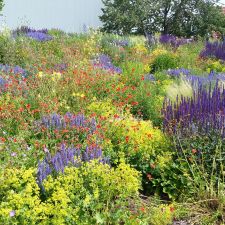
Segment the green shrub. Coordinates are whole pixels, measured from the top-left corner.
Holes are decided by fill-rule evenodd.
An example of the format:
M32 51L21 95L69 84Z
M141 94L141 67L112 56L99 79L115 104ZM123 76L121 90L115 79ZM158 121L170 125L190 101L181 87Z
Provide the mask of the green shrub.
M158 165L161 169L171 161L172 157L170 150L171 143L163 133L158 129L153 127L150 121L138 120L128 116L123 115L118 118L110 120L110 122L105 125L104 129L106 129L105 136L107 140L110 140L111 146L109 152L107 148L105 150L105 154L110 156L113 162L117 161L119 156L124 155L125 159L139 171L142 173L144 188L144 193L151 193L155 189L150 178L149 174L154 171L153 165ZM111 147L113 150L112 152Z
M161 54L156 57L152 63L150 67L152 68L152 71L150 72L162 71L164 70L176 68L178 65L178 60L176 56L175 56L171 53L164 53L166 54Z
M131 111L132 113L133 114L138 116L141 115L144 120L151 120L154 125L156 126L160 126L162 122L161 110L165 96L166 96L166 89L168 85L170 82L166 80L165 81L157 80L153 82L151 81L144 81L138 86L134 97L136 102L138 102L138 105L132 107Z

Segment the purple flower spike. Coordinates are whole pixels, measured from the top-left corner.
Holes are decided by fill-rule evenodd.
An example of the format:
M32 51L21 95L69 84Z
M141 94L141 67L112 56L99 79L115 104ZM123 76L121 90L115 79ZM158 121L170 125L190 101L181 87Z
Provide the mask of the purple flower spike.
M225 61L225 41L221 41L223 42L207 42L204 49L200 54L200 57L205 58L214 58L219 59Z
M37 31L30 31L32 32L28 32L26 35L26 36L38 41L42 42L47 41L53 40L51 39L53 38L49 35L45 33Z
M53 156L51 156L49 152L43 161L38 163L37 182L41 189L44 191L43 182L47 177L49 175L53 173L64 173L65 166L66 167L70 165L77 167L81 166L81 162L88 162L92 160L97 159L99 160L99 163L105 163L109 164L109 159L104 157L103 156L102 151L98 146L92 147L87 146L85 150L86 151L80 152L82 151L78 148L71 147L67 148L64 143L63 145L62 143L60 150Z
M114 73L121 74L122 72L121 68L114 66L109 56L104 54L100 54L98 58L93 61L93 63L94 67L98 68L102 68L102 69L110 71Z

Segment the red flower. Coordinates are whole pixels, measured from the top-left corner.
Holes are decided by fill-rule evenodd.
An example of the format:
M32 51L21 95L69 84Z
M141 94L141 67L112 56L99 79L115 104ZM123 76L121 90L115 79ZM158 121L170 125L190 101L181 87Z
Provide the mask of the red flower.
M142 208L141 206L140 211L145 212L145 208L143 206Z
M198 151L196 149L192 149L192 153L194 154Z
M19 112L23 112L24 111L22 107L20 107L19 110Z
M31 106L30 104L27 104L26 107L28 110L32 107Z
M138 102L132 102L131 105L133 106L138 105Z
M3 143L4 142L7 140L3 137L0 137L0 139Z
M68 133L70 131L68 130L64 129L66 130L62 130L63 135L64 133Z
M127 144L129 141L129 136L125 136L127 137L125 139Z

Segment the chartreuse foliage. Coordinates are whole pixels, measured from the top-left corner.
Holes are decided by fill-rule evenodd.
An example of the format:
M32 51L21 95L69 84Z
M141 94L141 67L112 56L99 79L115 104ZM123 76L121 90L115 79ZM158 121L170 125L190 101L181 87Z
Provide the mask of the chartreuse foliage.
M126 216L123 218L118 218L114 221L111 220L111 216L119 211L123 210L122 205L126 206L128 203L128 198L133 198L137 197L138 191L141 187L140 184L139 173L123 162L120 163L117 168L112 168L108 165L98 163L94 161L83 165L79 168L71 167L66 168L64 173L55 178L50 175L44 183L45 191L41 193L36 181L35 174L36 170L32 168L26 170L8 169L1 173L0 180L1 184L0 189L0 223L6 224L87 224L103 223L119 223L126 220ZM15 216L11 219L10 212L15 212ZM125 215L127 212L129 217L129 212L124 211Z

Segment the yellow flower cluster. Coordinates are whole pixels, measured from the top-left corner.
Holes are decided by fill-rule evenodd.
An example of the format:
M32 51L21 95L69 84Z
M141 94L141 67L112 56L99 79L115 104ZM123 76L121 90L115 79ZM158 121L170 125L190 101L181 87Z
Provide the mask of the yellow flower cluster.
M138 44L133 48L136 53L139 54L146 54L148 51L146 47L144 47L146 46L142 44Z
M116 114L118 110L117 110L114 105L113 107L112 101L108 99L109 100L101 101L97 101L92 103L87 107L88 111L90 114L95 113L99 116L102 115L100 116L108 117L112 116Z
M74 97L78 97L83 98L85 97L85 94L81 93L74 93L76 92L72 93L73 98Z
M49 224L55 225L62 224L76 224L80 225L87 224L97 224L94 220L91 212L106 210L105 207L109 207L113 200L120 198L123 202L128 197L133 197L138 195L138 191L141 186L139 172L123 162L120 163L117 168L112 168L106 164L102 164L96 161L93 161L88 163L84 163L80 168L72 167L65 168L64 173L55 178L49 176L43 183L45 190L45 198L41 198L40 190L36 182L36 170L32 169L7 169L0 174L0 224Z
M42 72L44 71L40 71L37 75L37 77L42 78L46 77L52 79L54 81L55 81L59 80L62 76L63 75L59 72L55 72L55 71L51 74L47 74Z
M147 158L154 157L161 165L159 166L164 166L171 158L170 154L167 152L170 143L160 130L153 127L150 121L139 121L131 116L128 117L116 119L110 124L110 128L107 129L106 136L114 143L119 143L115 146L118 151L123 151L127 156L142 155L141 158Z
M157 207L152 208L151 215L151 220L150 218L151 224L158 225L165 225L172 224L172 223L174 216L174 208L172 204L168 205L162 204Z
M219 61L213 61L209 60L208 62L208 66L207 71L209 74L211 70L213 70L219 72L225 72L225 65Z

